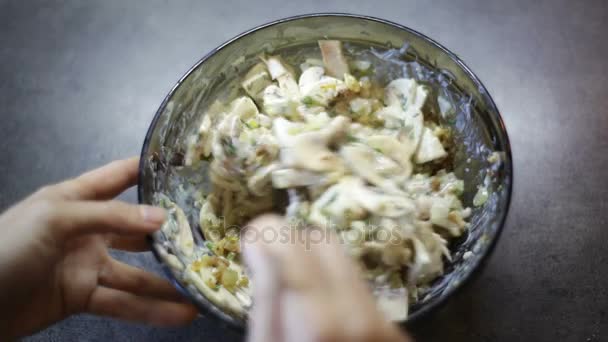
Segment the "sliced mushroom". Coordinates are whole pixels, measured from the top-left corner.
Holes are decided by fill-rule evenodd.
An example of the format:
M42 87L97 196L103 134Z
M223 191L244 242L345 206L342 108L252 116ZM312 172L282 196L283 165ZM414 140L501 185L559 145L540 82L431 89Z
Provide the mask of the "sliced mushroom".
M308 106L319 106L326 107L337 97L348 89L343 81L340 80L333 77L326 76L322 76L319 80L313 83L306 83L301 92L301 99L304 104Z
M325 208L329 212L332 219L344 224L344 217L355 214L353 219L359 219L361 214L367 212L384 217L395 217L409 216L414 212L415 208L413 201L401 195L392 195L379 192L376 189L366 186L360 178L349 176L344 176L339 182L328 189L313 204L313 209L320 206Z
M385 98L384 100L387 106L398 107L405 111L408 103L413 96L416 88L416 81L412 79L404 78L392 80L386 87L385 90Z
M401 195L394 195L381 193L363 185L358 186L353 186L351 193L366 210L379 216L394 217L408 216L414 213L415 209L415 206L412 200Z
M349 107L352 112L357 114L358 115L363 116L368 115L372 113L372 100L368 99L362 98L357 97L357 98L352 99L349 104Z
M363 186L363 182L360 179L352 177L344 177L336 184L329 188L312 204L309 219L314 224L323 227L338 229L343 229L348 228L351 221L361 219L366 216L366 211L353 195L352 191L353 187Z
M197 134L193 134L189 139L184 159L184 165L189 166L196 166L201 159L210 156L213 138L213 130L211 130L211 120L209 116L204 116Z
M279 87L284 90L285 94L291 99L295 101L300 99L300 91L298 85L295 80L291 74L285 74L278 78Z
M461 211L459 209L453 208L454 199L450 196L444 197L433 197L430 209L430 222L447 230L453 236L460 236L463 230L466 226L466 222L463 220Z
M345 57L344 56L342 50L342 45L340 41L336 40L319 40L318 43L321 51L324 64L327 71L328 75L335 77L339 79L343 79L344 75L349 73L349 67Z
M290 110L290 101L284 91L275 84L272 84L264 89L262 96L263 108L264 113L270 116L278 116L287 114Z
M242 123L238 114L230 113L221 120L217 126L217 131L219 135L226 136L233 138L238 138L242 129Z
M308 186L320 183L323 183L325 176L319 173L306 170L302 170L291 168L275 170L272 173L272 183L273 187L280 189L292 188L297 187Z
M379 170L386 169L399 173L400 169L396 163L378 153L371 148L363 144L350 144L340 148L340 154L351 170L356 174L372 184L391 192L399 192L398 188L395 183L384 175L380 174Z
M269 71L271 78L279 83L279 86L283 91L286 96L291 99L299 99L300 95L300 91L292 73L285 67L280 58L276 57L270 57L264 60Z
M247 155L245 162L250 168L256 168L262 165L266 165L271 161L275 160L279 152L279 147L276 139L270 130L261 127L252 138L255 141L248 147L252 150Z
M332 143L343 138L348 130L351 122L349 118L342 116L337 116L332 119L326 127L322 128L319 132L324 135L328 143Z
M424 175L420 174L415 174L407 182L405 187L406 191L415 195L421 195L430 193L431 189L430 178Z
M421 195L416 198L415 203L417 210L417 215L418 219L425 220L429 220L431 216L431 209L433 205L433 198L430 196L425 195Z
M362 244L362 254L371 253L378 256L378 262L385 266L393 268L398 268L407 265L411 262L412 254L413 254L410 248L406 243L407 242L403 240L398 242L388 241L367 241ZM383 226L381 229L385 229Z
M187 166L195 166L203 158L209 157L211 153L214 136L214 131L212 128L215 122L225 115L226 107L220 102L216 100L205 113L202 120L197 133L192 135L189 139L184 159L184 164Z
M409 282L416 284L425 284L443 273L443 262L442 257L446 255L449 256L449 251L447 248L447 242L432 230L430 223L418 221L417 224L416 237L412 239L415 253L414 261L408 271L408 276Z
M404 126L404 114L403 110L399 107L395 106L389 106L378 109L374 114L384 121L384 127L391 129L398 129Z
M185 268L184 267L183 263L173 254L169 253L163 246L159 244L155 244L156 250L157 250L159 254L161 259L167 263L173 270L177 271L181 271Z
M174 203L165 197L161 199L160 204L168 210L168 217L161 229L166 235L185 256L192 256L194 249L194 242L192 232L186 216L182 209Z
M203 235L206 240L215 242L220 240L223 234L222 219L218 218L213 209L213 207L210 201L205 201L200 210L199 215L199 224L201 231Z
M215 276L212 274L213 268L202 268L199 272L195 272L190 266L183 274L184 280L193 285L207 298L216 305L229 312L237 315L241 317L246 314L245 308L244 304L248 302L239 297L237 297L232 293L222 286L215 288L211 288L208 284L215 281ZM230 268L234 268L239 267L231 262Z
M343 136L347 130L349 121L346 117L335 117L327 126L315 131L300 132L305 129L304 125L300 123L294 123L282 118L275 119L273 126L273 131L281 148L280 158L283 165L294 168L305 169L318 172L339 170L343 168L342 162L338 156L327 147L335 140Z
M410 177L412 170L412 164L411 159L416 147L409 142L401 142L393 137L385 135L375 135L367 138L366 141L369 146L380 151L387 156L398 163L402 168L403 172L401 173L406 177Z
M272 79L275 80L284 75L290 73L288 69L285 67L280 58L281 57L274 56L270 56L270 57L263 59L269 72Z
M302 94L306 94L310 91L310 87L316 83L320 81L325 72L323 68L318 66L312 66L305 70L301 75L298 83L300 90Z
M271 128L272 126L272 120L269 116L262 114L258 114L257 119L258 122L262 127L267 128Z
M389 106L398 107L405 111L412 109L415 110L421 110L426 100L429 90L424 86L416 84L418 83L413 79L402 78L391 81L385 89L385 103Z
M281 167L278 163L273 163L266 166L261 167L248 179L247 184L248 189L254 194L258 196L263 196L269 194L272 190L272 175L274 171Z
M417 110L421 110L424 106L429 93L429 89L425 86L421 85L417 85L414 92L413 96L409 99L408 108L412 108Z
M411 108L404 112L403 113L403 125L399 132L399 140L405 143L406 142L415 150L419 147L424 127L424 120L422 112L418 109Z

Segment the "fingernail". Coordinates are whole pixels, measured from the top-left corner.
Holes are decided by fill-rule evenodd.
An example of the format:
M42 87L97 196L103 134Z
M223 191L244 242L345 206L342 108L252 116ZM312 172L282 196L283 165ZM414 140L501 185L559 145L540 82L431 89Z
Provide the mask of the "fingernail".
M161 224L165 221L166 217L166 211L162 208L151 206L143 205L139 207L143 220L148 223L155 224Z

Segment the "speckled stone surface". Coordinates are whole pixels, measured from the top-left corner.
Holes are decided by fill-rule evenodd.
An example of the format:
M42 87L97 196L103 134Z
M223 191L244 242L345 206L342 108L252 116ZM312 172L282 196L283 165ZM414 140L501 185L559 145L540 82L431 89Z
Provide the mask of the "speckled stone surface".
M420 341L607 341L608 335L608 143L608 1L447 0L419 1L304 1L297 4L277 0L269 1L72 1L0 0L0 208L5 208L43 184L63 179L114 159L138 154L147 128L158 105L177 79L200 57L225 40L253 26L285 16L320 11L341 11L372 15L398 22L431 36L463 58L485 84L501 110L511 138L515 168L514 195L510 214L502 238L483 272L435 315L409 328ZM186 328L162 329L82 315L69 319L25 340L31 341L229 341L243 338L212 320L201 318ZM121 254L117 257L143 268L159 270L150 254ZM125 200L136 201L133 190L124 195Z

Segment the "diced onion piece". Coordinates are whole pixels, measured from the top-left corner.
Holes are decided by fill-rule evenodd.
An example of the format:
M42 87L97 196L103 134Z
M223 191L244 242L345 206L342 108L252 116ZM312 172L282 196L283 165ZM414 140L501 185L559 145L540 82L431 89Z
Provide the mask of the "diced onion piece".
M323 68L318 66L314 66L305 70L301 75L298 84L300 88L301 93L306 94L309 92L311 87L316 83L320 81L325 72Z
M236 115L242 120L246 120L255 116L259 113L257 107L253 101L248 96L244 96L236 99L232 101L231 106L231 112Z
M352 64L353 68L360 71L367 71L371 66L371 62L367 61L360 60L356 60L352 62Z
M261 99L261 94L266 87L271 84L271 80L264 63L259 63L252 68L246 75L244 81L240 84L246 92L250 96L257 101L257 100Z
M489 197L489 193L487 187L483 186L480 186L478 190L474 197L473 201L473 205L477 207L481 206L486 203Z
M265 62L271 77L274 80L278 79L281 76L285 74L290 73L289 72L284 66L281 61L278 57L271 56L264 60Z
M438 138L434 135L430 129L425 127L423 130L421 139L420 144L417 151L415 155L415 162L420 164L428 162L437 159L445 157L447 153Z

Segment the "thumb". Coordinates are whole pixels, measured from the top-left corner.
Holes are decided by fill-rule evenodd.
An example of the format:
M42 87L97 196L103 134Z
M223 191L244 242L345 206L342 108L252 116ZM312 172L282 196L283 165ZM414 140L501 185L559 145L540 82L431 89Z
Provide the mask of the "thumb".
M97 233L111 233L123 235L136 234L147 234L158 230L166 218L166 213L164 209L145 205L134 205L119 201L70 201L56 203L52 205L49 221L51 227L60 239L66 239L77 235Z
M254 286L253 301L253 307L250 313L250 328L248 340L252 342L271 341L277 341L282 340L281 335L281 317L280 313L281 297L281 282L278 268L272 259L259 244L243 242L243 255L247 266L250 272Z

